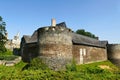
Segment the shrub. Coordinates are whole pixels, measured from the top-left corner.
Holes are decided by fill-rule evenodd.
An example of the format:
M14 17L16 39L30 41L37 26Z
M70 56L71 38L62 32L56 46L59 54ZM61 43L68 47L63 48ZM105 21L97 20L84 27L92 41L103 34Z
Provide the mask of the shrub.
M6 52L0 52L0 55L13 55L12 51L8 50L4 51Z
M45 61L39 58L35 58L22 69L25 70L23 69L35 70L39 70L37 69L44 70L49 69L47 65L46 66Z
M91 73L89 74L93 73L95 74L99 73L103 73L104 71L104 70L96 66L94 67L87 67L86 69L87 73Z
M67 64L66 67L67 70L70 71L77 71L77 69L76 64L74 59L73 59L71 64Z

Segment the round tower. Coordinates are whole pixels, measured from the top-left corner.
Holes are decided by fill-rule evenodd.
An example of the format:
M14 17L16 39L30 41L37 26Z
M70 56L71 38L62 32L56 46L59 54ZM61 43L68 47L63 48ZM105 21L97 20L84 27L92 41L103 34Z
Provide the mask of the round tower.
M108 59L119 67L120 67L120 44L108 44Z
M64 69L66 64L70 63L72 59L72 43L71 30L67 28L61 26L57 27L59 26L51 26L49 27L39 28L38 31L38 36L39 52L40 58L44 59L47 65L51 68L55 70L62 69Z

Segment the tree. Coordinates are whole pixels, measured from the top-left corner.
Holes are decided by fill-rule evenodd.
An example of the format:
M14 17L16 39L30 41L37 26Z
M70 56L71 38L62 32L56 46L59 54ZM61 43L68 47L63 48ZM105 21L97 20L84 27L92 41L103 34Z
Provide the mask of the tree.
M97 39L96 38L96 36L90 32L87 32L83 29L79 29L75 32L78 34L79 34L93 38Z
M6 27L5 29L6 24L3 20L1 16L0 17L0 52L5 52L6 50L5 45L4 47L6 40L7 40L5 35L6 33Z

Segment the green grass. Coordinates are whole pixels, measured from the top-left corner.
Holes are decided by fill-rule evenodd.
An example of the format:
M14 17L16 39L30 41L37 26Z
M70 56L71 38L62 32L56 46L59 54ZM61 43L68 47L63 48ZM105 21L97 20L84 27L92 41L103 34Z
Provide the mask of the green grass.
M7 60L8 61L16 59L18 56L12 55L1 55L0 58L0 60Z
M67 64L66 66L66 70L62 71L54 71L48 68L44 63L45 62L37 58L35 58L35 60L34 58L30 64L29 64L22 62L22 61L14 66L9 67L1 65L0 66L0 80L120 80L120 70L114 65L109 61L99 62L89 64L77 65L76 65L74 61L70 64ZM8 51L4 53L0 53L0 60L12 60L16 58L17 57L13 55L11 51L7 50Z
M13 60L19 56L17 56L13 55L13 52L9 50L5 51L7 52L1 53L0 54L0 60L5 60L10 61L8 60Z
M12 67L2 66L1 64L0 69L0 80L120 80L120 70L109 61L100 62L89 64L79 65L74 65L74 66L72 65L67 68L67 70L63 71L54 71L47 68L46 65L42 64L40 65L44 65L46 68L46 69L42 67L38 64L40 68L39 69L36 63L32 63L29 67L30 68L25 68L28 64L21 61L21 62ZM101 65L105 66L109 66L109 68L103 68L105 69L100 68ZM74 68L76 69L74 71L73 67ZM35 61L36 60L32 61L35 62ZM36 66L37 68L34 67ZM74 67L76 66L76 68ZM72 66L73 68L71 68Z
M100 62L88 64L81 65L77 66L77 70L81 72L83 74L79 75L82 77L83 75L83 80L85 75L87 76L87 78L86 76L87 80L120 80L120 70L114 65L109 61L103 61L105 62ZM105 66L105 68L101 68L100 66Z
M0 52L0 55L13 55L13 52L7 49L7 51L3 53Z

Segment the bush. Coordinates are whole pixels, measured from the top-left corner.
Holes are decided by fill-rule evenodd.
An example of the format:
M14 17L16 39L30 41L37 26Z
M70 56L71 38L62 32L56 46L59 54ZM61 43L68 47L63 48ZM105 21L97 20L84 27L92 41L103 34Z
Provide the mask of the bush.
M22 69L25 70L23 69L35 70L39 70L37 69L44 70L49 69L47 65L45 64L44 60L43 60L39 58L35 58Z
M86 64L82 65L78 65L76 66L80 68L77 68L77 71L69 71L72 69L70 68L67 69L71 69L68 71L60 71L46 70L48 69L44 70L43 70L39 68L36 69L35 67L33 69L33 66L39 66L39 64L37 62L39 62L40 59L36 59L36 57L33 62L35 61L36 63L31 63L31 66L29 66L29 68L32 67L30 68L32 69L28 69L21 71L21 70L27 63L22 62L22 61L14 66L10 67L5 66L1 65L0 68L0 80L120 80L120 71L118 70L113 71L115 70L112 67L114 67L114 65L110 67L112 68L112 70L108 70L99 68L99 65L103 65L101 64L108 65L106 64L110 65L112 64L107 61L108 62L98 63Z
M96 66L94 67L87 67L86 69L87 73L91 73L89 74L93 73L91 74L103 73L104 71L104 70Z
M0 42L0 53L3 53L7 51L7 50L4 45L6 43L1 42L1 39Z
M70 71L77 71L77 69L76 64L74 59L73 59L71 64L67 64L66 67L67 70Z
M0 56L3 55L13 55L13 52L9 50L4 51L6 52L0 52Z

